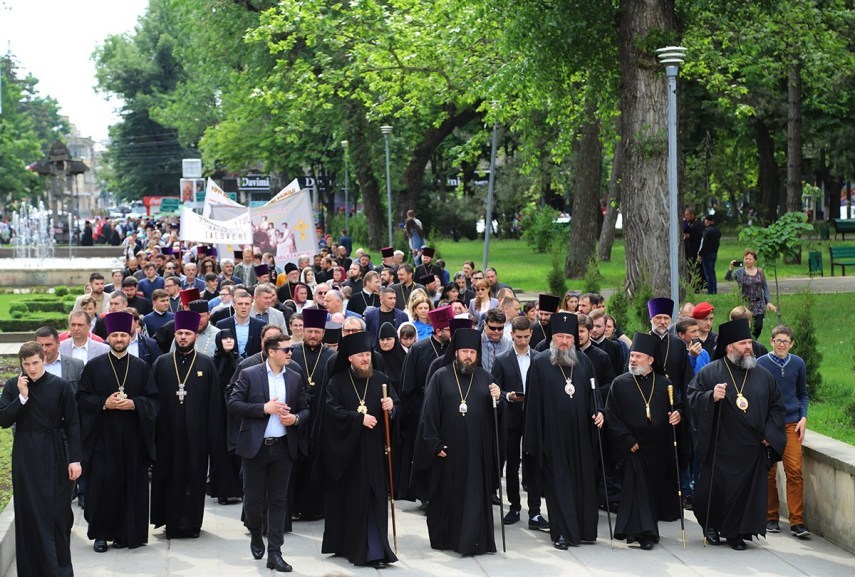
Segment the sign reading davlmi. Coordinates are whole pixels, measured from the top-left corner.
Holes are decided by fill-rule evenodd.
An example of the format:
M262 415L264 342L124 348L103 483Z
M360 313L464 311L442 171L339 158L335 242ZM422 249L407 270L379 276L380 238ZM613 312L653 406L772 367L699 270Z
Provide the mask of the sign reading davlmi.
M261 175L250 175L248 176L240 177L238 180L238 187L240 191L270 192L270 177Z

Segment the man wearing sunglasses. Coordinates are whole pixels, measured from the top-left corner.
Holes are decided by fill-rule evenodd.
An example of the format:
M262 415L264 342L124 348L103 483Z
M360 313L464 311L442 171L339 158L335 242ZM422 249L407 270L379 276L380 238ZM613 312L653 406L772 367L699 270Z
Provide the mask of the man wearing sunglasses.
M513 340L504 335L504 327L506 318L504 313L499 309L491 309L487 311L483 328L481 340L482 344L481 365L485 370L490 371L496 358L510 349L513 345Z

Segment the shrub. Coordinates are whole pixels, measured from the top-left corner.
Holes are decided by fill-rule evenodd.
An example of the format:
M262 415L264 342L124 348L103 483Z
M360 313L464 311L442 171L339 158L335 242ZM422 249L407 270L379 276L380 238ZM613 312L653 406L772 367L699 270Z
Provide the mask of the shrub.
M632 305L635 311L637 323L636 328L639 332L648 332L650 329L650 319L648 307L648 302L653 296L652 288L646 280L640 284L638 289L632 298ZM624 330L627 334L632 334L626 327Z
M552 255L550 271L547 278L550 294L557 295L564 295L566 290L566 279L563 258L560 249L558 249L558 243L554 243L551 251Z
M620 326L623 330L627 330L629 321L628 315L629 311L629 300L623 286L617 288L608 302L607 312L615 319L616 325Z
M806 378L808 395L811 401L820 401L819 391L822 384L822 376L819 370L822 363L822 354L819 349L816 334L816 327L811 313L815 311L815 299L813 294L806 289L798 292L799 302L796 306L791 326L794 334L794 343L790 353L797 355L803 359L806 365Z
M68 287L64 286L57 286L54 292L55 296L59 297L63 297L67 295L69 291Z
M10 303L9 311L11 316L16 319L19 319L26 315L30 313L30 309L27 303L21 302Z
M563 236L562 226L555 222L559 215L558 211L548 206L540 207L529 205L522 211L521 226L523 240L534 250L540 253L544 253L548 251L555 241Z
M30 312L45 312L70 313L73 307L73 302L63 301L54 299L48 300L37 300L33 299L25 303L28 307Z
M64 315L59 316L32 318L17 318L0 320L0 332L33 332L41 326L51 326L60 331L67 329L67 317Z
M599 262L595 253L591 257L588 263L583 279L583 284L584 292L594 293L599 294L601 290L601 285L603 277L599 269Z

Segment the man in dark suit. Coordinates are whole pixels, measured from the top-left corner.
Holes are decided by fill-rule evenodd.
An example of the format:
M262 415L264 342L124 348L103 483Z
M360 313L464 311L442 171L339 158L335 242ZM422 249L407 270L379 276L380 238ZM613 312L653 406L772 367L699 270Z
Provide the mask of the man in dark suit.
M76 394L81 374L83 370L84 364L82 361L75 359L70 356L61 356L59 349L60 342L58 333L55 328L48 326L43 326L36 330L35 335L35 339L43 348L45 352L45 358L44 362L46 371L67 381L71 384L72 390Z
M152 366L162 351L155 340L142 334L140 327L140 314L135 308L128 307L121 310L133 316L132 334L131 334L132 339L128 347L129 353L143 360L147 365Z
M234 417L241 419L235 452L242 458L245 494L244 507L247 527L251 534L250 551L256 560L264 557L264 543L262 537L262 512L265 500L268 508L268 556L267 567L280 572L290 572L293 568L281 557L288 485L293 461L307 453L306 436L299 434L297 428L308 423L309 414L307 397L299 375L286 367L290 347L284 335L269 337L265 343L266 362L243 370L230 396L229 411Z
M394 289L388 287L384 287L379 290L379 294L380 308L369 308L364 314L364 319L366 326L366 330L371 336L372 346L376 346L379 338L379 330L384 322L390 322L396 329L403 323L409 320L406 314L395 307L397 297Z
M266 323L250 316L250 311L253 305L253 297L245 290L237 290L233 298L234 315L218 322L216 326L220 329L230 329L236 336L237 345L241 359L251 356L261 351L261 332Z
M541 499L537 467L530 466L527 457L522 456L521 445L525 424L524 404L527 375L531 361L538 353L529 346L532 333L531 323L526 316L518 316L511 323L513 344L512 348L496 357L492 369L492 373L508 403L508 410L505 417L506 433L506 477L507 493L511 506L503 520L503 524L513 524L520 520L521 505L519 471L522 462L524 483L527 487L529 526L531 530L549 531L549 523L541 514Z

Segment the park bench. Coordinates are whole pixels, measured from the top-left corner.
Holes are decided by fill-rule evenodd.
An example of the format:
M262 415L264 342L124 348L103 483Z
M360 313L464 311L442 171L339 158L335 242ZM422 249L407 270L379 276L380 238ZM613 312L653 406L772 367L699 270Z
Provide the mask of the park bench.
M834 266L840 266L842 270L842 276L845 276L845 270L846 266L855 266L855 246L844 246L840 247L829 247L831 266L831 276L834 276Z
M855 233L855 219L833 219L832 222L835 228L835 239L837 239L838 232L841 236L844 241L846 232Z

